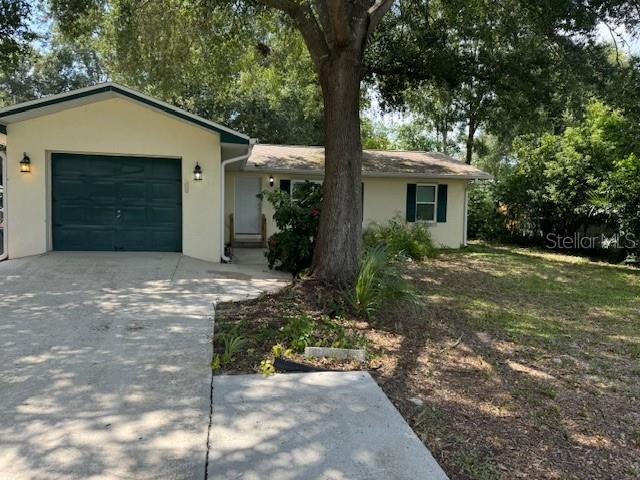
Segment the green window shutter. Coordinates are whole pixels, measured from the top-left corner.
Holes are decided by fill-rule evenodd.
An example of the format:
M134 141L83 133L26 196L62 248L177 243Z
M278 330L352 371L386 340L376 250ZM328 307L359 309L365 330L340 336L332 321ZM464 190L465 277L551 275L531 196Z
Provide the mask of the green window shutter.
M286 179L281 179L280 182L280 190L286 191L288 193L292 192L291 191L291 181Z
M407 184L406 207L406 222L415 222L416 216L416 184Z
M447 221L447 203L448 189L448 185L444 184L439 184L437 190L437 223L443 223Z

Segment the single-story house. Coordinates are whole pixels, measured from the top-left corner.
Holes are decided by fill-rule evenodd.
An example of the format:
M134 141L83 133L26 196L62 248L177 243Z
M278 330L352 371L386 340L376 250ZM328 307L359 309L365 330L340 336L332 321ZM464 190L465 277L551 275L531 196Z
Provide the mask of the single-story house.
M57 250L84 251L178 251L192 257L215 262L225 260L225 244L262 244L275 230L270 205L257 199L258 192L271 188L291 190L305 180L322 182L324 155L323 147L260 145L246 135L115 83L105 83L0 109L0 134L6 143L4 168L7 251L10 259ZM412 222L426 222L437 245L456 248L466 243L467 188L470 181L489 178L487 173L445 155L421 152L365 151L363 158L363 226L373 222L381 223L398 215Z

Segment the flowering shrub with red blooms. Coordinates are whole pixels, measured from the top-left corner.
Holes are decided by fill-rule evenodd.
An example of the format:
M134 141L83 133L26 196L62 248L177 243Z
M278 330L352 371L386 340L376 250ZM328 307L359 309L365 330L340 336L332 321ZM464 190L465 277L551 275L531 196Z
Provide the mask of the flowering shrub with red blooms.
M265 191L260 194L261 198L268 200L274 207L274 219L279 231L269 238L267 256L269 267L291 272L296 275L308 268L311 264L321 214L322 194L322 186L315 183L306 182L297 187L291 197L287 191Z

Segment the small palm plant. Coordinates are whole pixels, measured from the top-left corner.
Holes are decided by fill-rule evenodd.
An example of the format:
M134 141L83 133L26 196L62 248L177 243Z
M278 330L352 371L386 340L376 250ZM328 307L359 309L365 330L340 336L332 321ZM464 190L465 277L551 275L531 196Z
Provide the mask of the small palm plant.
M416 291L402 275L389 255L387 248L381 245L376 245L365 250L360 260L360 268L351 297L351 304L356 313L363 315L369 319L373 319L376 313L383 305L403 301L418 302L418 297Z

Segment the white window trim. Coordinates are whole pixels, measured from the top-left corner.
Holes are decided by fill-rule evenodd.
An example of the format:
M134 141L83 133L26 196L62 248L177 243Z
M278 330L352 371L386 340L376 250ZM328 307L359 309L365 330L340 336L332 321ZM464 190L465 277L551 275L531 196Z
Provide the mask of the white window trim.
M424 223L433 224L437 223L438 193L438 184L424 183L416 184L416 222L420 222ZM419 204L424 204L428 205L433 204L434 206L434 213L433 220L419 220L418 217L418 208L417 208ZM434 202L418 202L418 188L422 186L427 187L434 187Z

